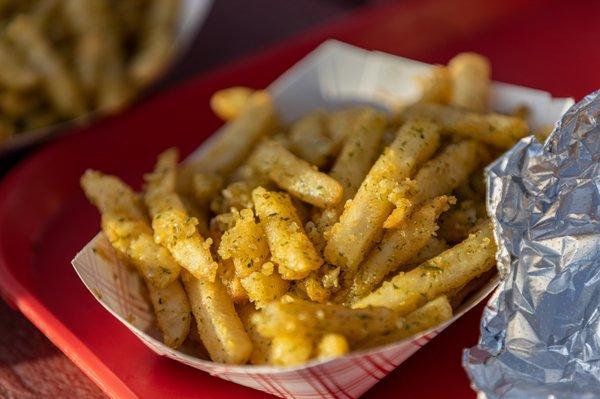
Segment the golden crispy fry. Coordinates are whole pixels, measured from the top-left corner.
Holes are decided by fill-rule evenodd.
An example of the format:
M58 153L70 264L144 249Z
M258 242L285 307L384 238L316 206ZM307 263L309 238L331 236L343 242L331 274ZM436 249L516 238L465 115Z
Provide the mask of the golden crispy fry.
M184 272L183 277L184 284L197 325L198 331L204 345L208 351L212 361L231 364L242 364L247 362L252 352L252 343L237 314L232 301L228 295L225 287L218 279L214 282L197 279L187 272Z
M346 207L338 223L331 228L331 235L325 250L325 256L328 261L337 266L342 266L346 268L353 274L359 264L378 238L382 230L384 221L392 211L393 205L387 200L392 191L387 183L399 183L412 175L417 167L431 156L439 144L439 129L436 125L424 120L413 120L406 123L400 130L397 137L378 159L369 172L352 201Z
M451 319L453 315L451 306L446 296L441 296L423 305L423 306L407 315L405 319L399 324L398 329L393 331L389 334L380 336L358 344L358 348L363 349L373 347L382 346L390 343L397 342L439 325Z
M452 78L452 91L451 104L466 109L477 112L486 112L488 109L488 105L490 89L490 63L488 59L478 54L472 53L460 53L451 59L448 65L448 69Z
M260 187L253 191L253 198L256 211L265 232L272 258L278 266L279 272L284 279L295 280L304 278L312 271L317 269L323 264L323 260L306 235L296 211L288 195L284 193L268 191Z
M256 222L253 213L251 209L243 209L236 217L235 224L222 235L218 250L219 254L222 259L232 259L238 277L243 278L248 276L254 272L260 272L263 265L268 260L270 255L269 248L262 225Z
M323 303L328 301L332 293L337 291L340 287L339 280L340 268L327 264L326 264L317 270L310 273L310 275L296 283L296 287L306 294L309 299L316 302Z
M235 268L231 259L223 260L219 263L218 274L219 278L226 288L228 294L235 304L240 304L247 303L249 300L248 294L244 288L240 277L235 272Z
M273 365L285 367L298 365L308 361L313 350L313 341L308 337L301 335L277 335L272 340L270 353L269 355L270 361Z
M212 110L217 116L223 120L228 121L235 119L241 114L244 108L248 103L254 91L255 90L245 87L236 86L220 90L213 94L210 99L210 106Z
M297 157L280 144L272 140L268 140L259 144L257 149L259 156L263 159L263 163L260 167L262 172L266 174L279 186L287 191L295 197L303 201L318 207L324 207L336 205L341 201L343 194L343 189L341 184L331 177L315 169L307 162Z
M289 287L289 282L283 279L275 269L274 271L274 264L267 262L261 271L256 271L241 279L241 283L248 295L249 300L254 303L257 308L261 308L267 304L278 299L288 291Z
M448 244L442 239L435 237L430 237L426 244L411 260L407 268L408 269L418 265L424 262L437 256L449 248Z
M163 339L165 344L173 348L179 347L185 340L190 330L191 318L191 311L188 299L184 290L178 279L169 285L163 288L159 288L155 287L151 284L147 284L151 300L157 319L158 325L163 334Z
M349 345L345 337L340 334L329 333L324 335L319 341L317 345L317 358L322 359L329 359L339 357L344 355L349 352Z
M156 244L152 237L152 230L149 225L138 197L129 186L116 177L105 175L95 171L89 170L81 177L81 185L88 199L98 208L102 215L102 227L113 247L122 254L133 264L137 267L143 277L158 287L166 287L178 278L180 267L170 255L166 249Z
M441 125L443 131L456 136L475 139L503 149L509 149L520 139L529 133L529 129L525 121L519 118L494 113L486 114L480 114L457 108L436 104L417 104L407 108L402 115L404 119L415 117L422 117L434 120Z
M203 205L208 204L212 198L216 196L220 190L223 184L223 180L220 176L216 175L211 175L200 173L196 173L193 177L193 183L192 181L193 188L194 198L198 204Z
M452 95L452 80L448 68L440 65L436 65L431 68L430 75L426 78L420 80L422 92L419 102L424 103L436 103L445 104L449 103Z
M138 49L131 62L129 73L133 81L140 87L146 86L156 80L165 70L171 60L173 52L173 33L175 28L175 24L179 16L180 4L180 0L150 0L145 13L140 36Z
M143 10L147 2L146 0L119 0L114 3L116 24L125 39L130 39L135 36L140 29L143 19L144 14L139 10Z
M4 38L0 38L0 58L2 61L0 64L0 82L2 86L12 90L25 90L33 87L39 82L39 77L36 71L32 68L29 65Z
M414 188L411 194L406 198L410 203L409 209L420 205L424 202L437 196L451 193L455 189L462 183L468 180L470 176L479 163L479 159L477 150L478 144L472 140L468 140L457 143L448 145L439 155L424 164L415 176L413 184ZM396 228L407 215L407 207L401 207L395 209L384 223L385 228Z
M362 109L361 107L350 108L344 109L331 113L327 123L329 134L334 144L334 153L342 146L355 123L355 119L360 113Z
M362 308L372 306L382 306L393 309L401 315L409 313L438 296L447 294L460 287L474 278L489 270L494 266L496 248L490 222L485 222L478 231L459 244L449 249L432 259L405 273L401 272L384 284L380 288L353 304L352 308Z
M25 15L20 15L10 22L6 30L7 35L25 56L30 66L38 75L51 103L58 113L65 117L71 118L79 116L86 112L86 106L81 92L75 80L59 55L51 46L37 26L35 20Z
M438 235L443 239L451 243L456 243L462 241L467 236L469 232L476 224L478 220L478 213L477 211L478 203L472 200L466 200L458 202L458 206L451 210L440 219Z
M314 111L301 118L291 126L289 136L291 151L301 158L314 165L320 168L326 166L333 153L334 143L327 134L327 115L322 111Z
M382 239L369 254L365 261L359 267L358 273L354 276L349 297L346 302L350 303L368 294L383 281L387 275L407 265L427 243L430 237L434 235L437 228L436 221L440 214L448 209L451 204L455 203L454 197L440 196L424 204L421 208L417 210L396 229L386 232Z
M196 173L219 174L226 176L235 170L246 158L259 138L269 133L275 122L275 113L272 101L268 93L261 91L257 91L252 95L247 106L239 117L225 125L222 132L200 156L183 164L178 179L178 187L184 191L187 187L191 187L193 177Z
M251 321L252 316L256 311L254 305L250 303L239 305L236 308L241 321L245 328L253 344L253 350L250 359L250 364L260 365L269 363L270 352L271 348L271 339L268 338L259 333L255 325Z
M379 307L374 307L363 309L351 309L340 305L328 304L317 304L300 300L285 303L275 301L267 305L254 315L252 320L262 335L269 337L276 337L282 335L304 336L314 338L330 333L342 334L351 346L362 340L388 333L396 329L398 317L392 310Z
M218 265L213 259L210 251L211 239L204 241L196 228L199 221L189 215L175 191L178 152L174 149L170 149L159 155L154 172L145 176L146 185L144 199L151 215L155 241L163 245L168 249L175 260L197 278L204 278L214 282Z
M469 295L483 287L496 273L497 271L494 267L486 272L475 278L467 283L463 286L451 292L447 295L450 303L453 309L455 309L459 307Z

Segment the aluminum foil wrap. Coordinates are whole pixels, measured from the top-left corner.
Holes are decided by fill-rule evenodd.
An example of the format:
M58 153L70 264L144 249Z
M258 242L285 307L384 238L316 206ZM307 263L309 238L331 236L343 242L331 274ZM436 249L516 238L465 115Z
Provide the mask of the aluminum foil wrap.
M543 146L531 137L524 139L486 169L488 191L487 206L494 223L499 252L497 256L502 282L485 309L481 324L481 335L478 345L464 351L463 364L480 396L486 398L600 398L600 91L596 91L568 110Z

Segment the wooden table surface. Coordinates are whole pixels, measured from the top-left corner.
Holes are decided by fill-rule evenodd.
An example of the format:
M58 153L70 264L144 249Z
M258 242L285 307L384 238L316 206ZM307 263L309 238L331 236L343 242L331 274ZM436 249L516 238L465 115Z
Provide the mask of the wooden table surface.
M196 41L188 54L157 87L157 91L181 81L195 74L216 67L232 59L258 50L291 35L341 15L360 6L363 1L335 0L297 0L291 1L269 0L214 0L214 5ZM42 334L24 317L0 300L0 399L57 398L104 398L104 394ZM0 177L21 159L34 150L30 149L0 161Z

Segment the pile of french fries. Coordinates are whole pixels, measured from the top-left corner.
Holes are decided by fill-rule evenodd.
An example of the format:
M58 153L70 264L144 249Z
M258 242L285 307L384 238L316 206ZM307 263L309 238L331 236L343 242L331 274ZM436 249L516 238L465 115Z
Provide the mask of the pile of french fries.
M236 87L215 93L210 106L226 123L220 136L198 157L180 165L176 149L170 149L159 155L154 171L146 175L143 191L138 194L116 177L88 170L81 179L84 192L102 214L102 229L120 256L135 267L146 283L165 343L175 348L189 339L198 339L212 361L233 364L267 364L292 367L314 359L327 359L358 350L395 342L448 321L467 296L487 282L495 272L495 242L484 204L483 167L529 132L521 110L516 116L491 113L487 107L490 88L490 65L484 57L469 52L455 57L447 66L433 66L429 78L423 79L421 99L390 116L366 105L329 112L315 109L288 127L279 123L269 93Z
M0 0L0 143L21 132L33 131L62 121L85 117L91 113L110 114L120 111L133 100L137 92L160 76L172 58L174 31L179 12L179 0Z

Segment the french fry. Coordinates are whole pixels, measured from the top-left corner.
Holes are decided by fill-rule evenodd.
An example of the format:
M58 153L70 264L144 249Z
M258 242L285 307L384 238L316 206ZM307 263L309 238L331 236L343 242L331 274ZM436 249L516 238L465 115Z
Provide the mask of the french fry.
M479 163L479 159L477 149L478 143L472 140L468 140L448 145L439 155L425 163L416 174L413 184L414 188L411 194L406 198L410 203L409 209L420 205L424 202L437 196L451 193L456 188L462 183L468 180L470 176ZM384 228L395 228L406 217L407 211L407 207L401 207L395 209L384 223Z
M529 133L529 129L525 121L520 118L493 113L485 114L481 114L453 107L437 104L416 104L407 108L403 113L403 119L407 119L417 117L424 117L435 121L441 125L442 131L460 137L475 139L482 142L504 149L509 149L520 139Z
M358 265L372 246L382 231L384 222L393 209L393 205L388 201L388 197L392 192L384 182L399 183L411 176L416 168L431 156L439 144L438 126L427 121L418 119L407 122L400 130L397 137L378 159L369 172L352 201L346 207L338 222L331 228L331 235L325 250L325 256L328 261L337 266L344 266L352 276Z
M400 341L421 332L439 325L451 319L453 315L451 306L446 296L440 296L409 314L406 317L400 324L397 329L388 334L373 338L356 345L360 349L381 346Z
M440 65L436 65L432 67L431 66L430 75L425 78L419 80L420 85L421 83L421 97L419 102L424 103L435 103L446 104L450 102L452 94L452 79L450 75L450 71L445 67Z
M478 54L472 53L460 53L451 59L448 65L448 69L452 78L452 91L451 104L466 109L477 112L486 112L488 109L488 105L490 89L490 63L488 59Z
M151 300L157 319L158 325L163 334L163 339L165 344L173 348L179 347L185 340L190 330L191 320L191 311L188 299L184 290L179 280L175 280L173 283L163 288L156 287L152 284L147 284Z
M0 117L0 142L1 142L8 139L14 134L16 130L14 124L9 119L2 117Z
M379 307L374 307L363 309L351 309L340 305L328 304L317 304L300 300L296 300L288 303L273 302L262 308L260 312L254 314L252 320L261 334L268 337L275 337L283 335L302 336L314 339L329 333L334 333L343 335L351 346L356 343L368 338L386 334L397 328L398 317L393 310Z
M337 291L340 287L339 280L340 268L327 264L326 264L317 270L310 273L310 275L296 283L296 287L303 291L309 299L315 302L324 303L328 301L332 293Z
M6 33L15 46L19 48L26 58L30 67L39 75L41 83L47 94L52 105L61 116L71 118L83 115L86 111L85 101L75 80L59 55L51 46L37 26L33 19L25 15L20 15L10 22L6 29Z
M264 229L272 258L277 263L279 272L284 279L295 280L304 278L312 271L317 269L323 264L323 260L306 235L296 211L292 204L290 197L286 194L278 192L268 191L260 187L253 191L253 199L256 212Z
M152 217L152 227L154 231L154 238L156 242L166 247L177 262L197 278L202 278L214 281L218 265L213 259L210 251L211 239L205 241L197 231L198 220L189 215L175 190L178 154L175 149L170 149L159 155L154 172L144 177L146 182L144 200Z
M360 265L357 273L354 277L347 303L351 303L368 294L383 281L387 275L407 265L427 243L434 234L437 228L436 221L440 214L448 209L451 204L455 203L455 197L441 196L429 201L416 211L396 229L386 232L382 239L369 254L365 261Z
M278 299L288 291L289 287L289 282L283 279L275 269L274 271L274 265L269 262L263 265L263 270L253 272L245 277L241 278L241 283L247 293L249 300L254 303L257 308L261 308L267 304Z
M341 184L330 176L315 169L307 162L297 157L280 144L272 140L268 140L259 144L257 151L263 159L264 163L261 167L263 172L279 186L287 191L293 196L305 202L321 208L338 204L341 200L343 195L343 188Z
M235 269L236 275L241 278L244 278L255 272L260 272L264 263L268 260L270 255L269 248L262 225L255 221L254 214L251 209L243 209L236 217L235 224L222 235L218 252L222 259L232 259Z
M60 120L60 116L53 111L48 109L41 109L24 116L22 122L24 131L31 131L47 127L52 125L56 123Z
M343 197L339 204L320 213L315 220L318 230L322 233L326 233L339 218L347 201L353 198L376 158L382 136L385 130L386 124L385 116L374 109L365 107L355 111L354 122L348 129L347 138L329 174L332 177L343 185Z
M440 228L438 232L439 237L451 243L461 242L468 234L471 229L475 226L478 220L478 216L477 207L479 206L474 200L466 200L458 202L458 206L451 210L441 217L439 224Z
M308 337L301 335L284 335L276 335L272 340L270 353L269 357L272 364L277 366L286 367L298 365L308 361L313 351L313 341Z
M39 74L32 68L29 65L4 38L0 38L0 59L2 59L2 63L0 63L0 82L2 86L12 90L25 90L33 88L39 82Z
M455 290L447 295L450 303L453 309L455 309L459 307L469 295L483 287L496 273L497 271L493 268L475 278L467 283L463 286Z
M244 288L240 277L235 272L235 268L231 259L223 260L219 263L218 276L225 287L230 298L237 304L243 304L248 302L249 300L248 294Z
M253 347L250 339L243 326L225 287L218 279L213 282L197 279L185 270L183 274L183 281L197 325L198 331L203 343L208 351L212 360L216 362L231 364L242 364L247 362L252 352Z
M422 263L437 256L449 248L448 244L442 239L435 237L430 237L426 244L411 260L407 268L408 269L417 266Z
M146 86L156 80L165 70L171 60L173 52L173 34L175 22L179 16L180 4L180 0L150 0L142 24L138 48L137 53L134 55L129 68L129 74L133 81L140 87Z
M137 267L143 277L159 288L166 287L179 277L180 267L170 255L168 251L155 243L152 237L152 230L149 225L139 199L130 187L119 179L113 176L104 175L95 171L87 170L81 179L81 185L88 199L98 208L102 215L102 227L109 240L115 249L126 257L131 263Z
M199 205L203 206L209 203L211 199L215 197L221 188L223 184L223 180L221 176L215 175L211 175L200 173L196 173L193 177L193 183L192 181L194 198Z
M268 338L259 333L255 325L251 321L252 315L257 311L252 303L247 303L237 306L236 308L241 321L245 328L247 333L251 340L253 345L253 350L249 360L251 364L260 365L269 363L271 344L271 339Z
M322 111L318 110L308 114L297 121L291 126L289 136L291 151L304 160L320 168L326 166L333 152L334 144L327 134L327 115Z
M10 118L17 119L25 116L30 113L39 106L40 102L38 96L30 92L11 90L7 90L0 93L0 112L4 115Z
M438 256L405 273L401 272L385 283L375 291L351 305L355 309L373 306L381 306L392 309L400 315L406 315L438 296L447 294L460 287L474 278L489 270L494 266L496 248L490 222L485 222L477 232L471 235L461 243L445 251Z
M238 118L227 123L223 128L224 130L212 145L198 157L182 165L178 178L178 188L185 192L187 187L192 187L192 180L195 173L216 174L226 176L237 168L245 159L251 151L253 146L259 138L269 133L275 121L275 113L272 101L268 93L261 91L257 91L251 97L248 104Z
M349 345L346 339L343 335L339 334L328 333L322 336L317 345L317 358L322 359L329 359L339 357L344 355L349 352Z
M254 91L255 90L245 87L236 86L220 90L213 94L210 99L210 106L213 112L220 118L225 121L229 121L235 119L240 115L247 104Z
M345 141L347 136L351 130L357 116L361 111L361 107L352 107L333 112L330 114L327 123L329 135L334 143L334 154L337 148L339 150Z

